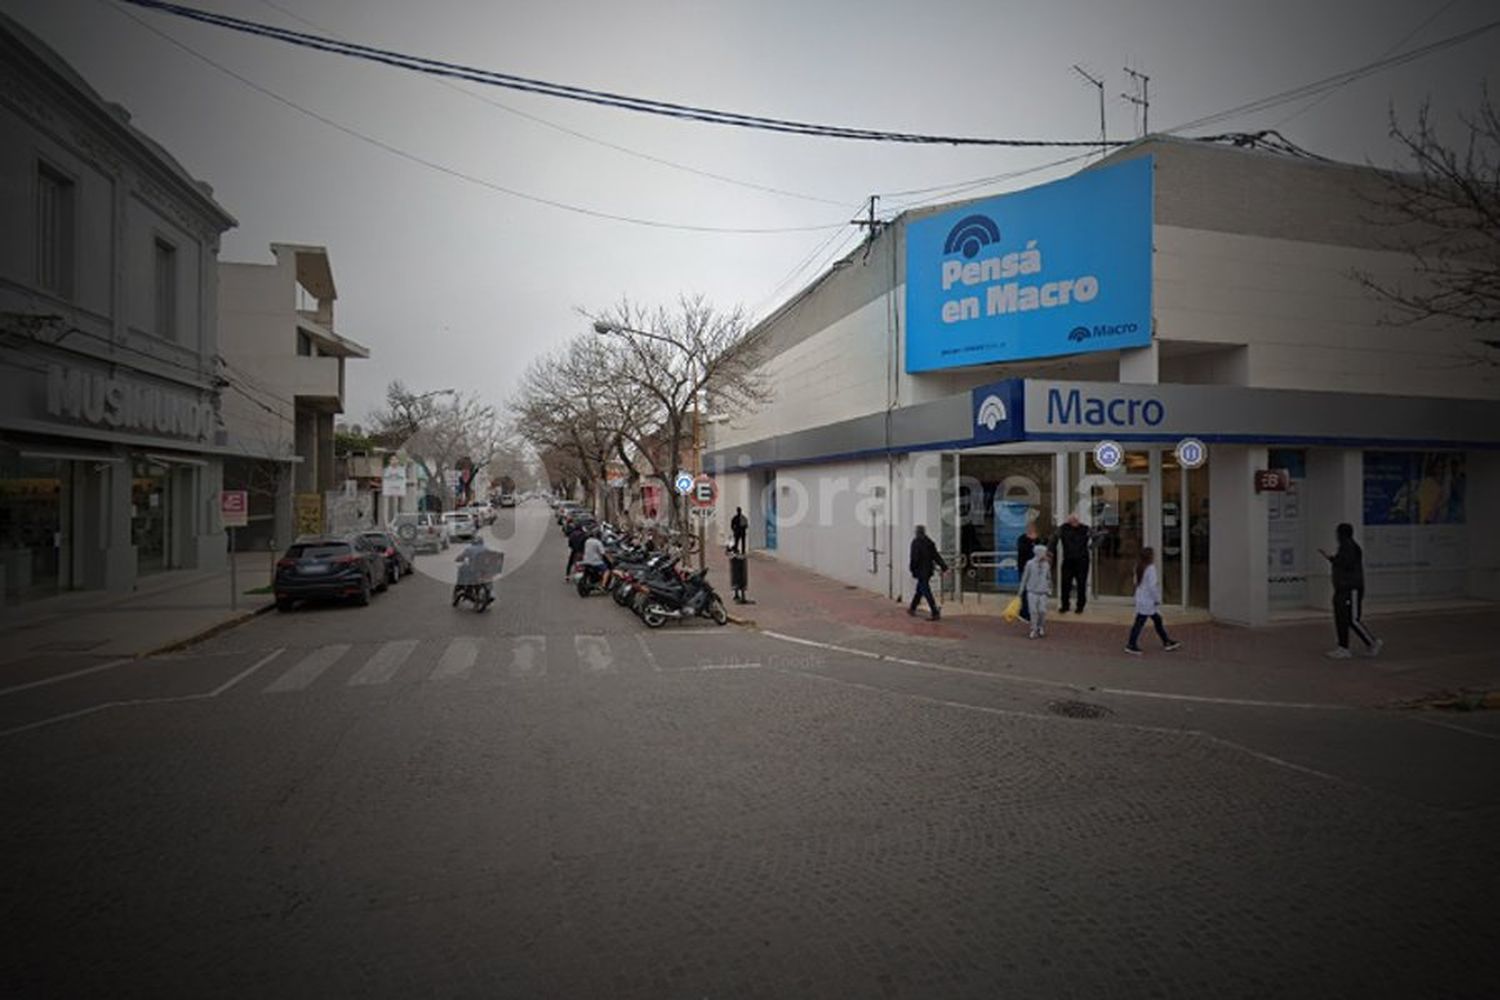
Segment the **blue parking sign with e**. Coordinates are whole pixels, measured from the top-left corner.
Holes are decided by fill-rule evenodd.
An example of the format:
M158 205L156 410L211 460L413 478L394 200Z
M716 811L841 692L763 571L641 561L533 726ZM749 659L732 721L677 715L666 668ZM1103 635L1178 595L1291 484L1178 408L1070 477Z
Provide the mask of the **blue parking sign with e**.
M678 474L674 481L675 488L680 495L686 495L692 490L694 479L690 474L683 472Z

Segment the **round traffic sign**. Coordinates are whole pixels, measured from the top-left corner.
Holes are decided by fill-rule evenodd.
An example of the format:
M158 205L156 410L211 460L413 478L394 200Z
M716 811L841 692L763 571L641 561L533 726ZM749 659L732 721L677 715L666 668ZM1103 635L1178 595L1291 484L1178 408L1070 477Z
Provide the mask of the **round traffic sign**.
M679 494L686 496L693 490L694 478L690 473L681 470L676 476L674 480L674 487Z
M694 507L703 508L711 508L715 505L717 498L717 485L714 479L706 475L700 475L692 482L692 491L689 495L690 502Z
M1176 445L1175 454L1180 465L1188 469L1194 469L1202 466L1207 460L1207 447L1201 440L1194 438L1185 438Z
M1113 472L1124 464L1124 452L1122 446L1117 442L1110 440L1102 440L1096 446L1093 453L1096 464L1102 469Z

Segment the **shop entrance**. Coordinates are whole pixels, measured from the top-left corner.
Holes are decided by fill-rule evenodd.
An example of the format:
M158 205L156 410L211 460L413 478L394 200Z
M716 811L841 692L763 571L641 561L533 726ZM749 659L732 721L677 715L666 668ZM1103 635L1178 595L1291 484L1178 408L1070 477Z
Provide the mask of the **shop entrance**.
M1134 570L1146 537L1146 514L1150 501L1150 490L1147 478L1117 478L1108 484L1091 485L1089 494L1091 521L1095 535L1095 565L1090 579L1095 597L1132 597L1135 589Z

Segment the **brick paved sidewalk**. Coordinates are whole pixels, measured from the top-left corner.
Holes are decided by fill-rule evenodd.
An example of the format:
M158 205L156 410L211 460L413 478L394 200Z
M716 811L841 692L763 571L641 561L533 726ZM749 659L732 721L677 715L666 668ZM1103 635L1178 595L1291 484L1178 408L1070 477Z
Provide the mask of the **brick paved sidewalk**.
M1146 655L1138 658L1123 653L1129 618L1113 609L1049 617L1048 637L1032 642L1023 623L1007 623L988 611L975 615L950 605L938 623L907 615L904 604L827 578L758 552L751 557L749 594L754 605L730 606L732 613L762 629L820 641L868 646L943 663L970 665L1087 688L1126 688L1194 698L1381 705L1449 692L1500 689L1500 653L1496 650L1491 623L1495 609L1372 615L1367 622L1386 644L1379 657L1334 661L1322 655L1335 644L1331 620L1314 620L1249 629L1206 622L1176 622L1166 613L1168 630L1184 647L1170 655L1163 652L1149 625L1141 643ZM728 559L718 550L709 555L712 578L723 593L728 591Z

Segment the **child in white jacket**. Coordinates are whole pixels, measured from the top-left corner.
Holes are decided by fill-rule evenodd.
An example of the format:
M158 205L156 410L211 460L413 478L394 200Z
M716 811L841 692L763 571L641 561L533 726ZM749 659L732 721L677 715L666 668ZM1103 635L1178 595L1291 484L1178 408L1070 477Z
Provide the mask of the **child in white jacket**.
M1048 599L1052 586L1051 564L1050 555L1045 547L1038 547L1033 557L1027 562L1022 574L1017 594L1024 593L1029 606L1031 626L1029 638L1035 639L1045 635L1045 621Z
M1138 644L1140 635L1148 618L1153 624L1157 635L1166 651L1172 651L1180 648L1180 643L1170 638L1164 626L1160 611L1162 596L1159 572L1154 560L1154 550L1150 547L1143 547L1136 567L1135 618L1125 649L1128 654L1141 655L1142 651Z

